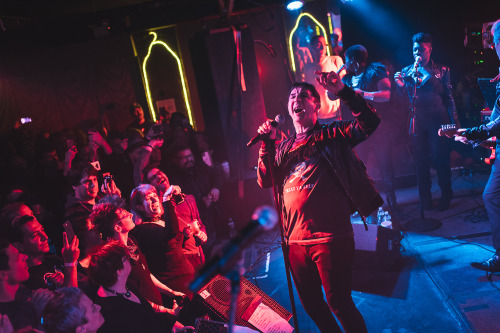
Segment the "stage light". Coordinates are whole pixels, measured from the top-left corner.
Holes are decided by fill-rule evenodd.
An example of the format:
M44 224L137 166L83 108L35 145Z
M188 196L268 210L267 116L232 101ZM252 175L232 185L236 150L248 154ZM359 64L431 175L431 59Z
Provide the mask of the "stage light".
M291 60L291 66L293 71L296 72L296 68L293 49L293 36L299 25L301 19L305 16L311 19L319 28L322 32L322 34L327 40L327 34L326 30L322 24L315 18L310 14L308 13L301 13L298 17L297 19L294 27L290 33L288 40L289 53ZM330 51L328 47L327 50L327 55L330 56Z
M151 112L152 119L155 123L156 119L156 115L154 111L155 110L152 99L149 84L149 79L147 74L146 65L151 53L153 46L158 45L165 47L168 52L174 57L177 63L181 80L182 87L183 91L183 95L185 102L190 124L194 127L193 117L189 101L188 93L181 61L177 55L165 42L157 40L157 34L154 32L150 32L149 34L154 36L153 40L149 46L147 55L145 57L142 65L146 95Z
M291 11L298 10L302 8L304 4L302 0L292 0L287 3L286 8Z

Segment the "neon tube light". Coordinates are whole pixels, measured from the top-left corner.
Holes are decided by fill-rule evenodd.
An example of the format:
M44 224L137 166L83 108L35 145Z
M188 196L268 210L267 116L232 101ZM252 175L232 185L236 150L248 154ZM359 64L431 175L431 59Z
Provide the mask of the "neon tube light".
M329 13L327 14L328 20L329 31L330 35L333 34L333 25L332 20L331 13Z
M326 40L327 34L326 30L320 22L314 18L311 14L307 13L301 13L298 17L297 19L294 27L290 33L289 38L289 52L291 60L292 68L293 71L296 72L296 68L293 50L293 36L298 27L299 24L302 17L306 16L310 18L317 26L319 26ZM327 48L327 52L328 56L330 56L330 52L329 48Z
M165 42L157 40L157 34L154 32L150 32L149 34L154 36L153 40L149 46L147 55L144 59L142 67L143 74L144 78L144 82L146 90L146 95L151 112L152 121L156 122L156 116L150 89L149 85L149 81L146 68L147 62L151 54L153 46L158 45L163 46L175 59L177 63L181 80L184 98L189 119L190 124L194 127L193 117L189 101L188 93L181 61L177 55Z

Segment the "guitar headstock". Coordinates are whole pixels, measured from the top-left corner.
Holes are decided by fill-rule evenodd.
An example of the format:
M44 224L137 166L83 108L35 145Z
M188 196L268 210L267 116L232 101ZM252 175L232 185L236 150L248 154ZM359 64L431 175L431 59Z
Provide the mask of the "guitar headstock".
M457 132L457 125L455 124L444 124L446 125L441 125L441 130L440 128L439 135L442 136L452 136L456 134Z

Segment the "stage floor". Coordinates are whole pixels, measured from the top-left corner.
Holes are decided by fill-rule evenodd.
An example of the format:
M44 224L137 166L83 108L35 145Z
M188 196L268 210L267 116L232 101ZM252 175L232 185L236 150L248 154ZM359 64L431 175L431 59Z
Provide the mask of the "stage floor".
M442 224L441 228L428 232L418 232L406 230L408 221L420 217L417 188L411 187L397 190L397 199L403 211L401 215L393 217L394 230L399 229L404 237L401 243L401 258L389 269L375 266L359 254L355 262L352 295L367 324L369 332L393 333L441 332L445 333L462 332L498 332L498 315L500 311L500 276L492 276L490 282L485 273L470 267L470 261L481 261L490 257L493 251L490 230L481 195L490 171L482 165L453 171L453 184L454 198L449 209L443 212L434 210L425 212L425 217L439 220ZM247 249L245 256L247 270L246 277L284 307L291 311L282 253L277 232L271 232ZM318 332L316 327L304 311L295 293L300 332ZM433 198L436 206L440 195L436 177L433 175Z

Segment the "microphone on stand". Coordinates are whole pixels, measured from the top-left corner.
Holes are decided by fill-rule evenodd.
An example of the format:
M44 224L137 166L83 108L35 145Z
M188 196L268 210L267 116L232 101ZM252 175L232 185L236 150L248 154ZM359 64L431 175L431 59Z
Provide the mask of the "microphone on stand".
M269 136L269 133L265 133L267 134L258 134L251 139L247 144L247 147L250 147ZM276 127L279 125L282 125L285 121L285 116L281 114L278 114L275 118L275 120L271 122L271 126Z
M422 57L421 56L417 56L415 59L414 67L416 70L422 60Z
M197 291L202 287L212 278L217 274L226 275L232 271L242 252L249 244L264 232L273 229L278 222L278 216L276 210L269 206L263 206L256 208L252 216L252 219L231 242L224 247L220 255L216 255L208 262L204 266L200 271L198 275L190 285L190 290Z

